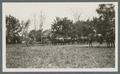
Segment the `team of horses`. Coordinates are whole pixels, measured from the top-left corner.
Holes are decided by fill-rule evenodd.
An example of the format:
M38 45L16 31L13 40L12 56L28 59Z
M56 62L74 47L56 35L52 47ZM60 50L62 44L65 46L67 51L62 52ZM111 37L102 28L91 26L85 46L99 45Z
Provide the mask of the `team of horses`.
M83 40L78 39L74 40L76 39L72 40L70 39L63 39L65 38L59 39L55 39L51 41L45 41L41 44L48 44L59 45L72 44L77 43L81 43L82 41L86 41L84 43L89 45L89 47L94 47L93 43L97 43L99 48L101 44L102 46L103 43L106 44L106 47L115 47L115 36L113 36L113 35L109 33L105 35L107 36L105 37L104 38L102 34L98 34L94 35L93 34L89 34L87 39ZM35 43L35 38L33 37L29 37L25 39L27 40L25 42L27 46L34 45Z
M80 43L84 42L86 45L86 42L89 46L90 47L94 47L93 43L97 43L99 48L101 44L102 46L103 42L105 46L108 47L115 47L115 32L114 31L111 31L107 32L104 36L103 34L89 33L87 37L84 39L78 39L64 38L50 39L45 40L47 39L45 38L41 41L43 41L42 44L48 44L59 45L72 44L76 43ZM35 43L35 39L34 35L31 35L27 37L25 41L26 45L28 46L36 44Z
M96 36L92 36L91 33L88 38L88 41L89 47L93 47L93 42L97 42L98 43L98 47L103 44L105 45L106 43L106 47L115 47L115 36L114 36L110 34L106 34L105 38L102 34L97 34Z
M99 43L98 47L99 46L104 43L106 43L106 46L109 47L115 47L115 32L112 28L112 30L107 31L105 35L101 34L90 33L88 36L88 39L89 43L88 41L89 47L93 47L92 43L96 41L97 42Z

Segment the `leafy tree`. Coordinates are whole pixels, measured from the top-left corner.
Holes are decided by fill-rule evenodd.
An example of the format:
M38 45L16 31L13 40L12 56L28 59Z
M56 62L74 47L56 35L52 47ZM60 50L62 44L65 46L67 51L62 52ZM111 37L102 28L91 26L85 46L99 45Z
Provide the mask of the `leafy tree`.
M74 38L78 41L76 42L81 43L82 42L83 43L87 42L88 35L90 34L94 34L95 32L94 31L93 24L92 26L91 21L87 20L88 21L78 21L74 23L74 27L73 31L74 31L72 35L74 35Z
M80 36L86 36L91 32L92 28L90 25L90 22L88 21L78 21L74 23L75 30L74 28L75 32L74 35L75 33L77 37L80 38L82 37Z
M35 38L36 34L36 31L35 30L31 30L29 33L29 37L34 36Z
M10 15L8 16L6 16L6 42L9 43L20 43L21 42L20 38L21 40L20 33L22 29L20 23L18 19Z
M116 7L112 4L100 4L98 9L96 9L97 13L99 14L99 18L98 19L96 18L93 19L94 24L97 31L99 33L103 34L105 36L107 32L113 28L115 28L115 12L114 7Z
M29 37L32 36L34 36L34 38L37 42L41 42L42 36L43 36L42 31L43 30L37 30L37 31L33 29L33 31L32 29L29 33Z
M42 30L37 30L36 33L36 41L41 42L42 40Z
M19 19L18 19L13 16L10 15L6 16L6 42L9 43L21 43L23 39L27 36L28 36L28 29L30 22L30 20L29 20L25 22L23 21L20 23Z
M22 30L21 33L23 41L25 38L26 40L26 36L27 38L29 34L28 32L28 29L30 24L30 20L25 21L27 22L22 21L21 26Z
M56 19L55 19L53 24L52 25L52 29L53 37L55 38L59 37L57 38L61 37L66 38L66 37L70 37L72 32L72 26L73 22L66 17L62 18L56 17Z

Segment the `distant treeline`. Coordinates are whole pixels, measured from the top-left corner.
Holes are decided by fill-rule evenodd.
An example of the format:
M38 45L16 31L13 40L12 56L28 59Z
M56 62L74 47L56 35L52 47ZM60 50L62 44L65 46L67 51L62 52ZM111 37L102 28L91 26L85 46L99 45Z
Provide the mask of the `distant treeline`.
M93 19L92 20L88 19L89 20L85 21L78 20L74 22L68 18L67 17L59 18L61 17L56 17L56 18L51 25L51 29L43 31L42 29L36 30L30 30L32 31L28 32L29 27L28 27L31 22L30 20L26 21L24 21L20 22L17 18L11 15L6 16L6 29L7 27L6 34L6 42L9 43L23 43L21 42L26 41L27 38L32 38L33 36L34 41L41 43L45 43L49 42L54 43L60 42L61 43L68 43L73 42L75 41L84 43L88 37L88 35L92 33L97 34L101 34L105 40L107 33L108 33L115 30L115 12L114 7L116 7L112 4L100 4L98 9L96 9L96 11L99 15L99 17L93 17ZM64 42L62 42L63 40L64 38ZM89 15L89 12L88 13Z

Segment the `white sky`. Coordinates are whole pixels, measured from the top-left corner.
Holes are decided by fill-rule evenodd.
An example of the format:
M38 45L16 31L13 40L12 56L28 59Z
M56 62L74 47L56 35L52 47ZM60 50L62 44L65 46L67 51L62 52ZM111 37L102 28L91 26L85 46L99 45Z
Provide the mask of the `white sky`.
M3 11L4 15L2 16L8 15L10 14L14 16L20 20L26 20L30 19L31 21L31 25L30 29L33 29L34 27L33 21L35 13L36 15L36 20L37 22L36 23L38 28L39 22L38 23L39 18L37 18L41 15L40 14L41 11L45 13L46 17L45 23L44 23L43 27L44 31L45 29L49 29L56 16L59 17L67 17L72 20L73 20L73 13L81 14L81 18L79 19L84 20L85 20L89 18L92 18L94 16L98 16L96 12L97 7L98 9L98 4L100 3L92 3L94 2L89 3L91 2L87 3L89 2L83 3L74 3L70 2L72 3L3 3Z

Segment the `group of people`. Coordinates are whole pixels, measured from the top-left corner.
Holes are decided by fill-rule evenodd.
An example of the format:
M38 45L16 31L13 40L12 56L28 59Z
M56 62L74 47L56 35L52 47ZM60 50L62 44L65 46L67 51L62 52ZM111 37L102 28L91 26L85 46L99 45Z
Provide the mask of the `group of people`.
M106 46L109 47L114 47L115 45L115 32L113 31L108 31L104 37L102 34L98 34L92 33L88 34L88 36L87 40L86 40L89 46L89 47L93 47L93 42L97 42L98 43L98 47L99 46L104 43L106 43ZM52 39L51 44L64 44L62 45L67 44L68 44L72 42L73 44L75 40L76 42L76 40L68 39L59 39L61 40L57 39L59 40L53 40ZM30 35L26 38L26 42L25 42L27 46L34 45L35 37L33 34L28 34ZM79 41L80 43L80 40L78 40L77 39L77 43Z
M95 41L99 43L99 45L97 46L99 46L104 43L106 43L106 46L109 47L115 47L115 32L113 31L109 31L105 33L107 34L103 36L102 34L94 34L92 33L88 35L88 41L89 47L93 47L93 44L91 44Z

